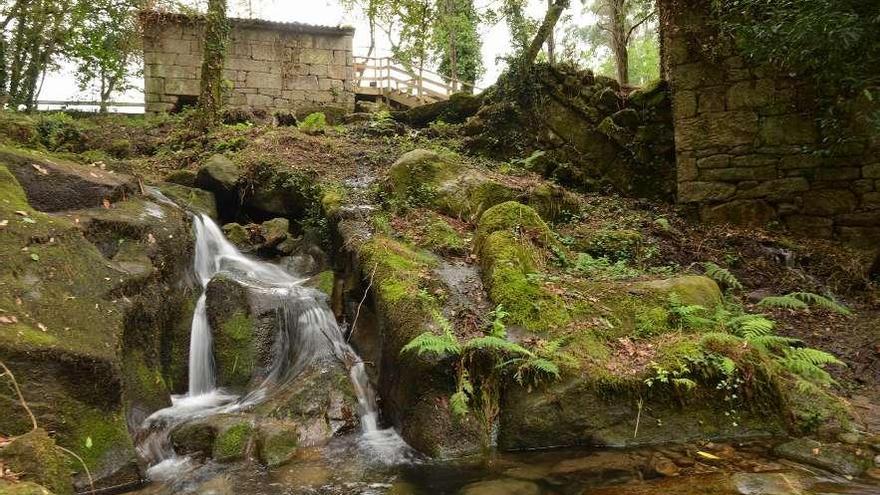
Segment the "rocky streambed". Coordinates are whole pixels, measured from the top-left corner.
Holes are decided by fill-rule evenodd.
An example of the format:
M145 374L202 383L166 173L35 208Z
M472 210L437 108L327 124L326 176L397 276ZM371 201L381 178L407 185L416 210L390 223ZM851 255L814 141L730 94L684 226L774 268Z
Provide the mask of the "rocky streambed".
M0 447L0 459L10 475L0 482L0 493L87 492L93 487L146 493L641 494L766 494L875 493L880 441L842 409L826 385L818 353L807 363L792 364L806 344L774 337L772 320L749 311L730 279L680 266L659 266L663 246L633 229L629 211L612 222L617 228L597 228L583 197L551 183L498 174L445 151L411 150L378 176L332 183L291 168L243 169L221 154L153 186L100 166L83 166L21 150L1 149L0 154L0 262L0 359L15 373L24 401L12 387L0 389L0 431L17 434ZM210 334L211 387L193 389L194 315L203 314ZM199 268L199 229L193 229L194 214L215 227L216 259L240 260L204 273ZM678 227L658 217L650 221L652 236L676 237ZM182 421L148 421L169 411L192 407ZM147 448L158 432L163 435L162 456ZM314 326L327 340L304 339L302 329ZM301 362L302 349L322 348L334 344ZM821 441L788 437L819 432ZM171 471L154 469L168 459ZM33 411L35 426L21 403Z

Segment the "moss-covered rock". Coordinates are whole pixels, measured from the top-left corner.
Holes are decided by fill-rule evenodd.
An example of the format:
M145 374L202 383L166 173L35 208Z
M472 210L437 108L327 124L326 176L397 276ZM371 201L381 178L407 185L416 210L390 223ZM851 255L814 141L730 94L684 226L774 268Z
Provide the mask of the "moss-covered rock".
M161 193L179 205L186 209L197 213L204 214L217 221L217 209L215 199L213 193L202 189L171 183L161 183L157 186Z
M261 232L264 240L263 247L274 247L288 238L289 232L289 221L285 218L275 218L261 223Z
M261 421L258 426L257 439L257 452L260 462L271 468L279 466L289 461L297 451L299 444L299 434L296 425L288 421L266 419Z
M490 234L500 231L523 233L545 245L551 245L554 241L554 236L549 227L534 209L524 204L513 201L509 201L492 207L485 211L480 217L476 232L476 246L481 246L487 239Z
M154 409L168 404L168 392L158 372L161 368L162 350L178 313L178 300L185 300L177 278L189 263L191 231L183 212L136 196L112 205L49 216L30 207L24 190L4 166L0 168L0 217L10 221L0 232L0 306L16 319L13 325L0 325L0 357L14 372L40 425L55 432L57 443L81 455L100 484L139 478L134 449L128 433L127 419L136 424ZM0 393L4 414L0 414L0 431L25 431L29 422L9 389ZM79 484L84 479L82 468L72 464Z
M195 171L188 169L180 169L172 172L165 176L165 180L166 182L180 185L188 187L196 187L197 178L197 174Z
M577 195L569 191L562 187L547 183L542 183L525 192L526 203L537 211L544 220L551 222L557 222L576 215L580 210L580 201Z
M242 172L238 166L231 160L222 154L215 154L208 159L198 170L195 184L199 187L213 192L222 195L228 194L236 188L242 176Z
M676 297L682 304L703 306L704 308L713 309L722 303L722 294L718 285L714 280L704 276L687 275L668 279L650 281L637 284L635 289L652 292L667 300L671 296Z
M55 442L48 435L45 430L38 428L16 438L6 446L0 449L0 463L14 473L18 473L22 480L39 484L59 495L74 494L73 485L65 456L56 446Z
M250 233L245 226L235 222L223 224L222 230L226 238L240 250L244 251L248 251L253 248Z
M0 164L4 165L16 178L26 192L29 204L35 209L42 211L57 211L101 206L104 201L114 202L134 193L136 184L132 177L121 174L116 174L94 167L83 167L67 161L55 158L51 159L39 154L11 148L0 148Z
M212 457L216 460L222 462L228 462L242 459L247 455L250 445L253 432L253 427L250 421L246 419L240 421L231 423L223 426L218 432L213 447L213 452Z
M389 169L389 175L395 196L399 201L422 202L431 202L440 184L454 177L461 168L461 165L453 155L449 154L442 155L434 151L422 149L415 149L401 156Z
M474 169L467 169L458 174L453 178L442 183L437 186L431 205L448 215L470 221L476 220L487 209L498 204L515 199L519 193L516 189L491 179L482 172Z
M845 476L858 476L872 466L872 460L869 453L862 449L847 445L823 443L818 441L806 438L802 438L782 443L773 450L779 457L814 466Z
M260 211L267 215L280 216L291 218L301 218L312 208L319 206L320 194L319 180L316 173L298 170L267 166L252 170L247 180L249 187L243 201L246 206Z
M587 229L577 229L575 233L575 241L572 247L578 251L585 252L595 257L604 257L612 261L625 260L634 260L642 250L645 242L641 233L635 230L625 229L601 229L597 230Z
M13 482L0 479L0 495L54 495L46 488L33 482Z

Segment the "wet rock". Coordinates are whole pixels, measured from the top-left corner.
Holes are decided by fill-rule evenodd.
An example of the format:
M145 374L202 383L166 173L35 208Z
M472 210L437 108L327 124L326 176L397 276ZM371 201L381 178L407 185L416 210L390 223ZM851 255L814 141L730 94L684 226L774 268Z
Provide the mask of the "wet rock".
M285 218L275 218L261 223L261 233L264 240L263 247L270 248L275 247L283 241L287 239L289 234L289 221Z
M859 455L849 448L836 444L826 444L807 438L801 438L777 446L774 451L778 455L786 459L819 467L840 474L852 476L857 476L863 473L871 464L871 460L863 454Z
M458 495L541 495L541 488L536 484L530 481L509 479L500 479L498 480L483 481L470 484L459 490Z
M114 202L134 194L137 190L137 184L133 177L122 174L118 174L96 167L86 167L55 158L50 159L37 154L13 149L0 147L0 164L5 165L14 176L27 195L28 203L36 210L53 212L101 206L105 200Z
M227 194L235 189L241 176L241 171L237 165L224 155L220 154L215 154L208 159L198 170L195 184L199 187L220 194Z
M182 169L180 170L176 170L166 175L164 180L169 183L177 184L188 187L196 187L197 176L197 172L187 169Z
M23 481L31 482L44 486L56 494L61 495L73 494L74 491L65 456L56 446L55 442L48 435L45 430L38 428L16 438L6 446L0 449L0 464L14 473L19 473Z
M240 250L245 252L254 248L250 238L251 236L247 228L238 223L233 222L222 225L222 230L226 238Z
M793 473L736 473L732 475L732 482L736 489L738 494L743 495L795 495L804 493L805 484L797 474Z
M297 451L299 444L299 432L297 427L293 422L265 419L258 424L257 441L257 449L259 460L268 467L276 467L288 462Z
M651 457L648 466L651 471L656 474L662 476L677 476L680 471L679 467L673 461L666 457L658 454Z
M157 187L164 195L182 207L190 211L197 213L204 214L215 220L217 219L217 211L215 199L213 193L202 189L171 183L160 183Z
M186 423L173 429L170 433L170 438L175 452L179 455L195 455L207 458L211 457L217 433L217 428L213 423L195 421Z
M249 179L251 186L244 198L245 206L258 210L267 215L295 218L302 218L308 209L317 203L319 191L318 181L315 173L292 170L267 168L258 170Z

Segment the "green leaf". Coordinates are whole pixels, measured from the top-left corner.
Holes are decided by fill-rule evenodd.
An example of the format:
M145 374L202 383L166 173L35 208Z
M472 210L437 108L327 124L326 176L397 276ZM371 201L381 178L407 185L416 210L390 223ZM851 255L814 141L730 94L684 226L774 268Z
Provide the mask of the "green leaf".
M38 261L40 260L40 256L36 253L32 253L31 252L30 257L33 261Z
M88 435L85 441L85 447L89 449L91 449L93 445L93 442L91 437L89 436Z

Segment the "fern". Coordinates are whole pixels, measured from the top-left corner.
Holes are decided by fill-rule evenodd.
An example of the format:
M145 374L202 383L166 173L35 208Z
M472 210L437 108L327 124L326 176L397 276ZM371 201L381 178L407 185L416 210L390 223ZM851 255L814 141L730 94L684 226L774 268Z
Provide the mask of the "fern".
M413 352L420 356L424 354L434 354L438 356L442 356L449 355L453 356L460 355L462 351L462 347L449 329L440 335L429 332L424 332L413 339L401 349L401 354Z
M852 315L851 311L843 305L829 298L812 293L806 292L796 292L787 295L812 306L816 306L833 312L845 315Z
M468 340L462 348L466 351L487 350L494 351L499 351L505 353L532 356L531 352L518 344L502 338L491 335L478 337Z
M775 327L775 322L767 318L763 315L746 314L731 318L725 323L732 329L735 334L748 340L757 337L766 336L772 333Z
M728 270L712 262L705 262L701 264L705 270L705 274L712 279L730 289L737 290L743 289L743 286L739 280Z
M775 307L796 310L805 310L812 306L817 307L840 314L847 315L853 314L848 308L832 299L809 292L795 292L782 296L771 296L763 298L758 304L759 306L770 307Z

